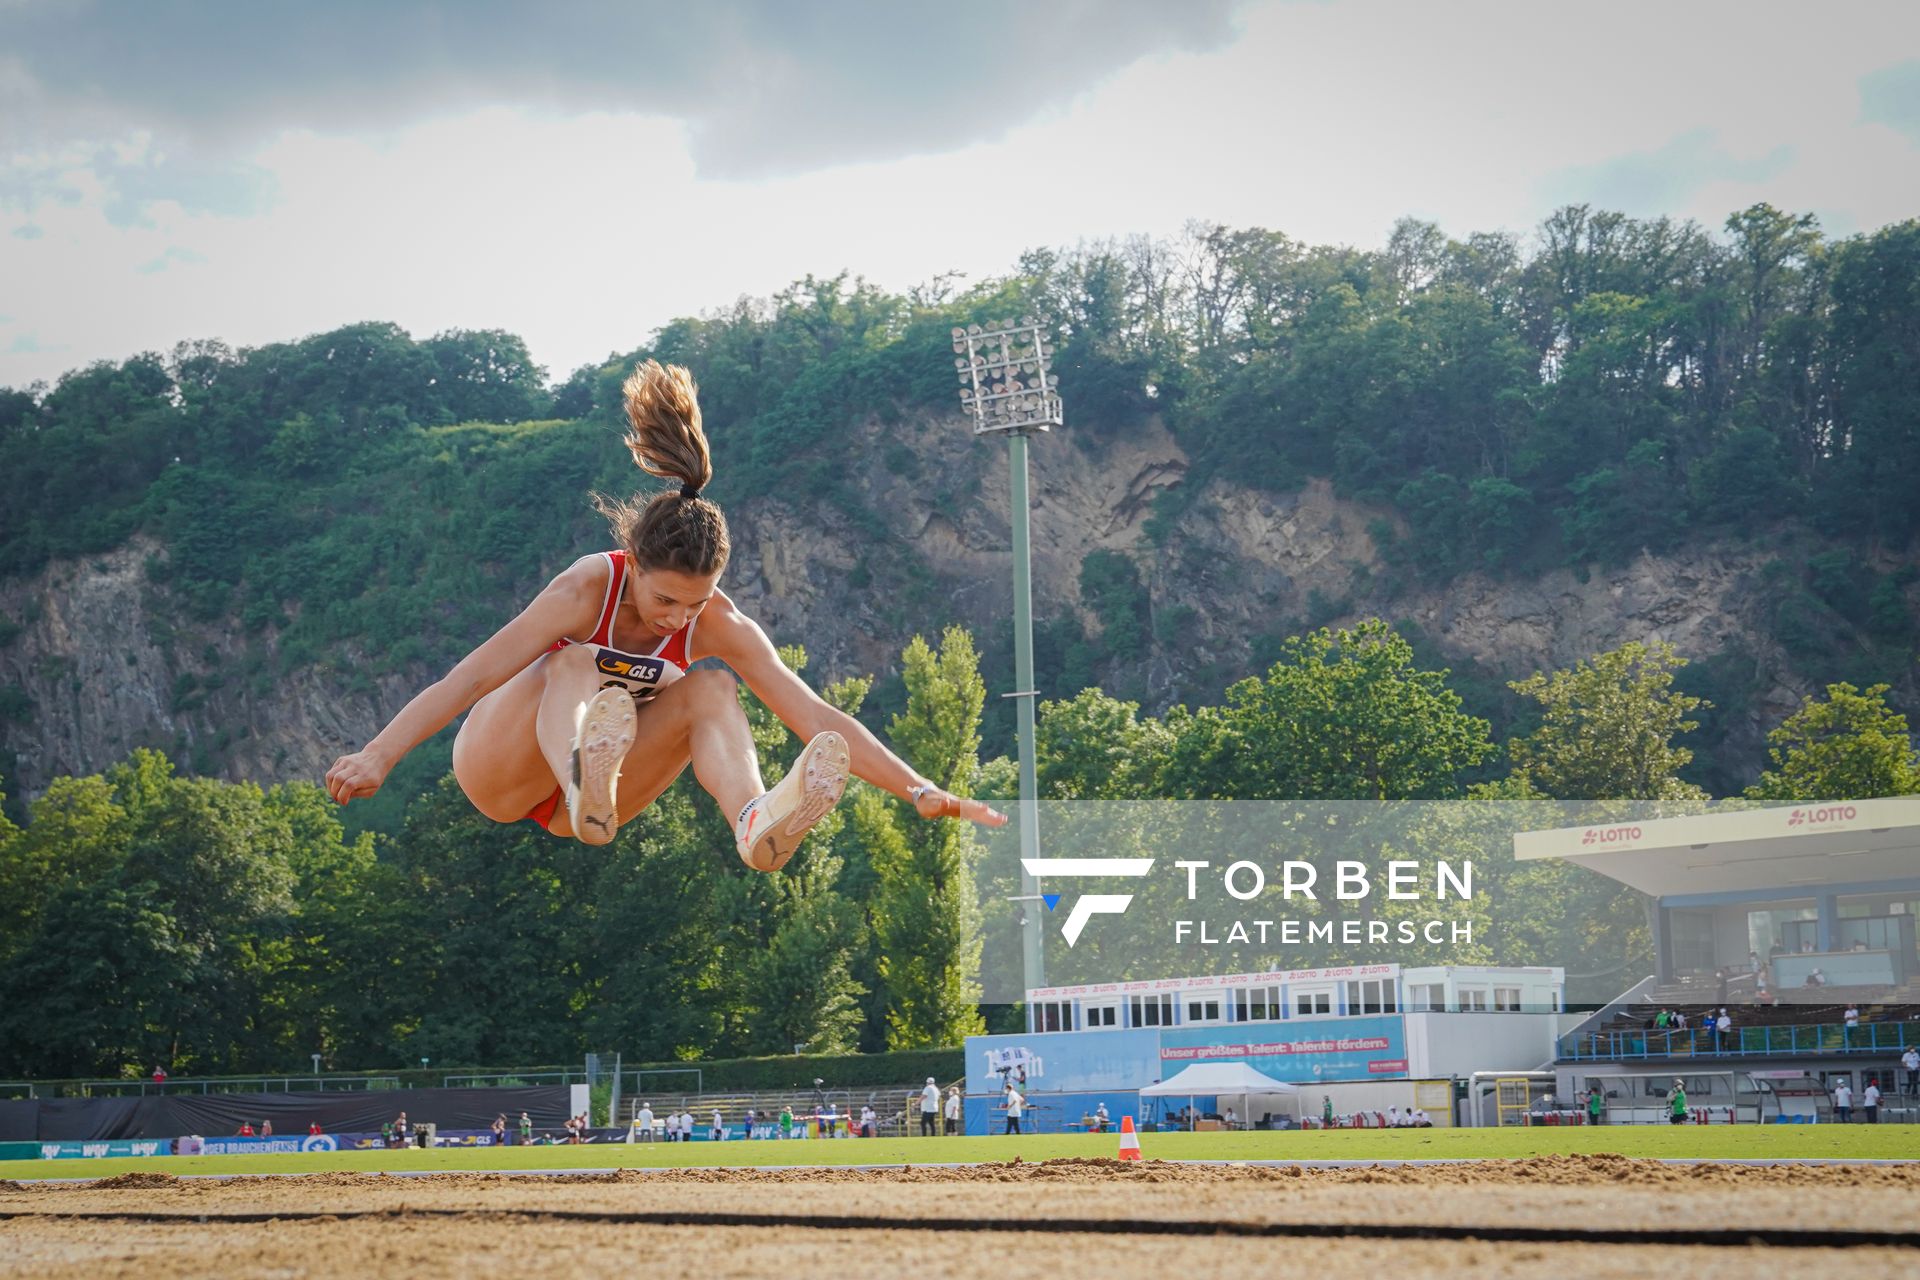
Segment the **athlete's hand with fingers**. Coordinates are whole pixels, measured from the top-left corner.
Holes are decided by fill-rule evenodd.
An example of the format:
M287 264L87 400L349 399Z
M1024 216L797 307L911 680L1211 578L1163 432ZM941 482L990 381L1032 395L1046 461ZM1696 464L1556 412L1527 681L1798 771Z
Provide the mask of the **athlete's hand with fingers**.
M325 785L329 794L337 803L345 805L352 799L370 797L377 792L391 768L391 764L371 751L364 750L338 758L325 775Z
M1002 827L1008 821L1007 817L980 800L957 796L929 784L912 788L910 794L919 816L926 819L961 818L989 827Z

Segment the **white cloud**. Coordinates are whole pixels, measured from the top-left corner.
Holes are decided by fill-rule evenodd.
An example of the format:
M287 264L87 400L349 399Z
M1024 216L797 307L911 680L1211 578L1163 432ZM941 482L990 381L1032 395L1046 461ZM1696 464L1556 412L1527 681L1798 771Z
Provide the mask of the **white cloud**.
M1820 215L1830 234L1864 230L1920 213L1920 150L1890 124L1861 118L1860 78L1920 53L1909 9L1861 4L1848 24L1787 21L1763 6L1628 6L1586 11L1488 5L1254 7L1231 48L1153 55L988 140L952 150L755 180L703 177L687 122L678 116L506 106L476 108L360 133L284 130L238 155L271 196L250 206L144 196L144 225L113 225L127 198L121 170L96 163L103 142L126 144L135 167L155 168L154 147L135 135L43 149L26 166L36 190L69 196L1 207L0 271L17 329L37 334L41 350L0 353L0 384L20 385L82 363L205 336L251 346L362 319L392 319L420 335L454 326L519 332L554 375L638 344L665 321L846 267L895 289L955 268L976 276L1009 271L1022 248L1142 231L1169 235L1190 218L1273 228L1310 242L1380 245L1398 216L1426 216L1457 237L1478 229L1528 232L1560 201L1631 197L1609 178L1650 166L1669 183L1626 212L1694 217L1711 227L1757 199Z

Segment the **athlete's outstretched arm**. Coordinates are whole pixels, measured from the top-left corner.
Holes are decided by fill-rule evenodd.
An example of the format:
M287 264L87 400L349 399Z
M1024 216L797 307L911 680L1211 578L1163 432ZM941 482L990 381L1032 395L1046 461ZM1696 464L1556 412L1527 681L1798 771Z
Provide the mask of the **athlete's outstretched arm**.
M781 661L777 651L758 624L735 608L725 597L718 595L702 615L697 632L703 656L720 657L803 743L822 731L835 730L848 742L851 773L914 805L923 818L958 817L991 826L1004 825L1006 817L979 800L955 796L921 777L857 720L827 703Z
M578 624L583 610L596 609L604 586L604 573L598 582L582 568L596 558L589 557L562 572L520 613L454 666L449 673L414 697L361 751L339 758L327 772L325 783L329 794L340 804L375 794L399 759L518 673Z

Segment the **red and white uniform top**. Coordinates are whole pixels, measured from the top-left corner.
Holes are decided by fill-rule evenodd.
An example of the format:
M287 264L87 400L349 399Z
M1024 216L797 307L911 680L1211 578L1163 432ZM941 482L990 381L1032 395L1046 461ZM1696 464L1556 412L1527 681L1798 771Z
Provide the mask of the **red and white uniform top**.
M688 655L696 619L691 619L682 627L661 640L652 651L644 654L629 653L613 647L612 630L627 580L628 553L622 549L601 553L607 558L611 571L607 590L595 629L587 640L561 639L552 648L553 652L572 645L590 645L596 649L596 665L602 679L601 688L620 687L630 692L636 702L644 701L684 674L690 664Z

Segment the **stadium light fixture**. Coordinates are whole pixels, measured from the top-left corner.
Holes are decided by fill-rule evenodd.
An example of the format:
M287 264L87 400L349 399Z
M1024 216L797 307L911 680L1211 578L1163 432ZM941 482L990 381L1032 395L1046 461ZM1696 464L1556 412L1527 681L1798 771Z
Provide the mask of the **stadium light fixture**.
M1058 377L1048 371L1054 348L1044 326L1030 314L1018 320L953 327L951 334L960 405L972 419L975 436L1004 435L1009 439L1011 484L1010 505L1014 566L1015 690L1002 696L1016 700L1019 761L1019 833L1022 899L1040 899L1041 882L1026 871L1026 862L1039 857L1035 725L1036 690L1033 661L1027 436L1064 423ZM1022 941L1024 985L1028 990L1046 985L1041 915L1017 908Z

